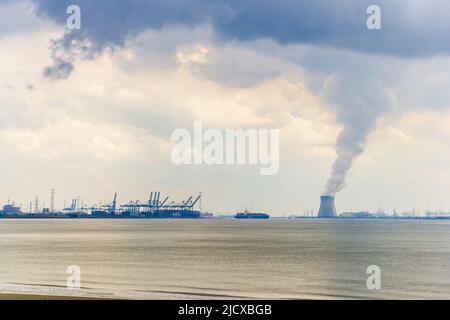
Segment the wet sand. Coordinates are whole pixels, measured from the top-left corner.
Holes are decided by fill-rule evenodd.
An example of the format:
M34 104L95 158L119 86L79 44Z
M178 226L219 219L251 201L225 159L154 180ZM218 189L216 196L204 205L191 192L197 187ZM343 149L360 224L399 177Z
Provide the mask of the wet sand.
M58 296L34 294L26 294L6 293L0 293L0 300L109 300L111 299L101 298L84 297L70 296Z

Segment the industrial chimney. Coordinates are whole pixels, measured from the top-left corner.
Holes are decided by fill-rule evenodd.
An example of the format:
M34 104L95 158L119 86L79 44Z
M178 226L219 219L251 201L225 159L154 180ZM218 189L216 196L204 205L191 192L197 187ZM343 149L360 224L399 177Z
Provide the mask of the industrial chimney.
M321 196L321 200L320 207L318 215L319 218L332 218L337 216L335 207L334 198L335 197L327 195L325 196Z

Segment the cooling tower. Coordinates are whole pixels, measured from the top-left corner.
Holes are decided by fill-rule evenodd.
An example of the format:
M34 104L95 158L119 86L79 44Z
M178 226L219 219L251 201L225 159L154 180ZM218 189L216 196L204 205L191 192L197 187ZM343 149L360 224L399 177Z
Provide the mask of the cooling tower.
M337 216L335 207L334 198L333 196L321 196L321 200L320 207L318 215L319 218L332 218Z

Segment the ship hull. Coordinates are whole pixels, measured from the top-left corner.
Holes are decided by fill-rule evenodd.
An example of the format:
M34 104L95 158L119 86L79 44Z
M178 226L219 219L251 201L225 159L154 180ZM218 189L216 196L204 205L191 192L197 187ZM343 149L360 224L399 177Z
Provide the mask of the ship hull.
M267 214L261 213L239 213L235 215L235 219L268 219L271 217Z

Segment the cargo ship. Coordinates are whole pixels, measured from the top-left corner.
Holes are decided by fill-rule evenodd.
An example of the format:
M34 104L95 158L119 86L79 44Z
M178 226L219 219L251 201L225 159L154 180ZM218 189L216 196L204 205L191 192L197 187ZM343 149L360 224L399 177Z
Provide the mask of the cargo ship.
M250 213L246 211L243 213L238 213L234 216L236 220L237 219L268 219L271 217L267 214L263 213Z

